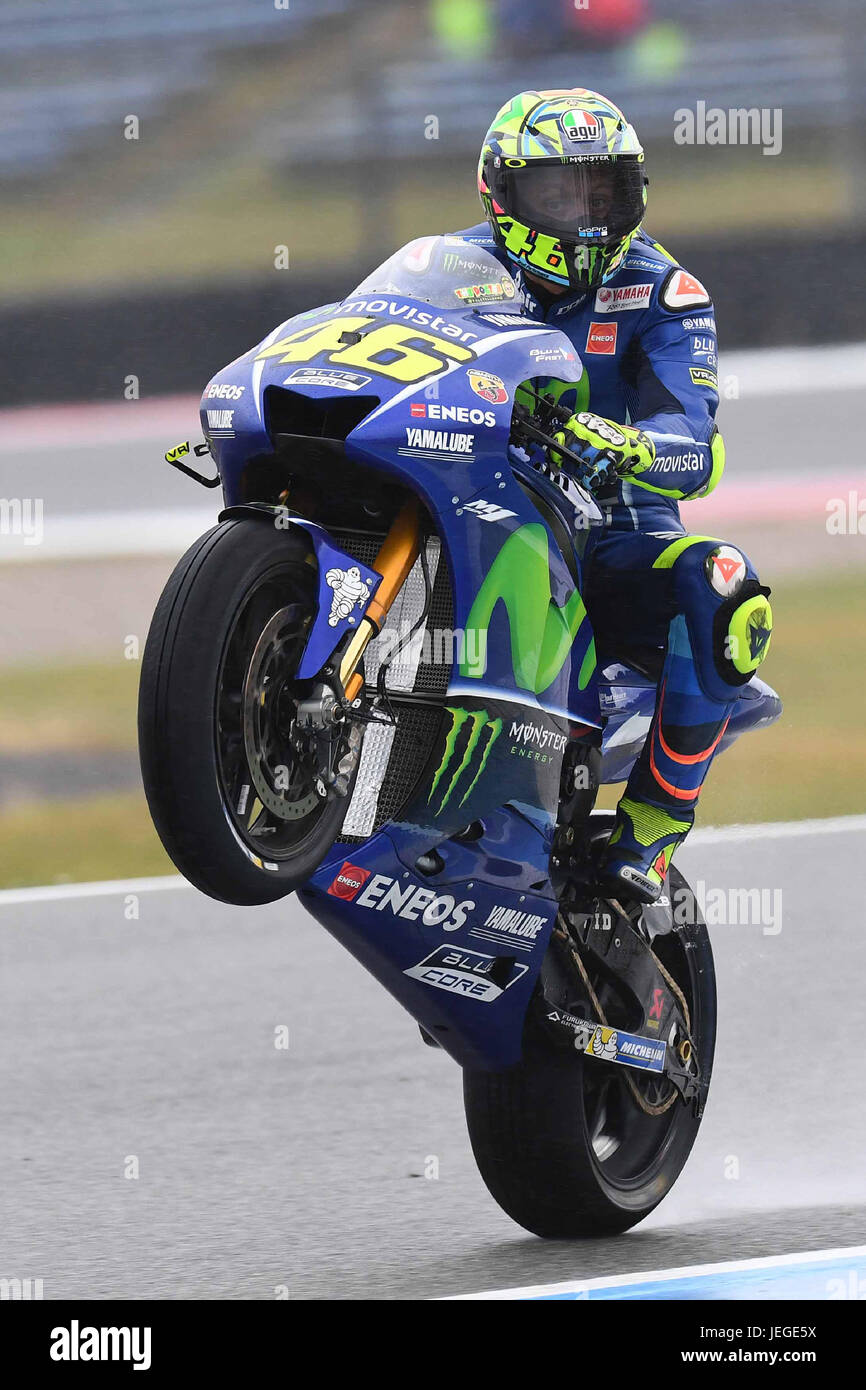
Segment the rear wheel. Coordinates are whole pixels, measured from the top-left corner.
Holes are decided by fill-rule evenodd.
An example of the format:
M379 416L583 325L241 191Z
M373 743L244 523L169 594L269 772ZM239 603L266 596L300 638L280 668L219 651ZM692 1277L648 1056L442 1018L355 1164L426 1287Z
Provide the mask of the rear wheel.
M176 866L193 884L216 899L243 905L269 902L284 896L309 877L339 833L349 796L334 794L333 771L360 740L358 727L342 723L314 741L298 724L298 706L312 687L293 678L316 607L316 564L303 534L275 530L258 520L244 519L222 523L195 543L176 567L157 605L144 653L139 698L139 741L143 779L150 811L161 840Z
M691 1107L672 1095L672 1085L666 1078L552 1048L543 1038L528 1037L523 1062L503 1072L464 1072L464 1099L471 1143L482 1177L496 1201L516 1222L539 1236L553 1238L608 1236L622 1232L646 1217L670 1190L688 1158L701 1122ZM709 1080L715 1043L716 999L712 951L705 926L685 880L672 868L669 888L681 904L689 895L689 924L654 940L653 949L686 998L702 1073ZM599 997L609 1022L617 1023L610 1000L599 985Z

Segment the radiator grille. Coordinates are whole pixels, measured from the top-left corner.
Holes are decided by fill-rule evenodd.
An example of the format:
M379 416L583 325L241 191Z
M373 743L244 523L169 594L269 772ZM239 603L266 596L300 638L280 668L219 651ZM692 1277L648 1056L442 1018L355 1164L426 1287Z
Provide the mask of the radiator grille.
M396 818L414 790L439 733L444 698L450 678L453 655L453 606L450 579L438 538L428 538L426 551L432 586L430 610L418 633L397 651L398 640L406 637L423 609L425 588L420 559L414 566L389 613L386 627L365 651L364 666L368 688L375 688L381 662L388 653L393 653L385 682L397 717L396 727L371 725L365 729L358 775L340 840L354 844L372 835L384 822ZM334 542L355 558L373 567L383 538L333 532ZM411 704L399 697L410 694L417 698Z

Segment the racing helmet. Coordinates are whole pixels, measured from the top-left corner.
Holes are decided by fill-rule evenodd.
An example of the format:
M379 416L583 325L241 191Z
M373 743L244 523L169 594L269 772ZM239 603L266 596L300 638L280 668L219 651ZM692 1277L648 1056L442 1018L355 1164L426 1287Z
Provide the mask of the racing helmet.
M612 101L586 88L528 92L518 94L501 108L484 138L478 169L479 192L495 241L514 265L552 283L586 293L604 283L620 266L644 216L647 199L643 149L633 128Z

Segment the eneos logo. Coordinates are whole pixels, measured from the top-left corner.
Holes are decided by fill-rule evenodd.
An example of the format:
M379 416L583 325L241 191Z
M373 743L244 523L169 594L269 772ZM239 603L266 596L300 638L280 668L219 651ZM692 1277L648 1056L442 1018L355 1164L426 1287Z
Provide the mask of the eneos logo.
M349 901L353 900L370 876L370 871L354 865L350 861L345 861L341 869L327 890L328 894Z
M618 324L616 322L606 323L591 322L588 333L585 351L593 354L614 355L616 348Z

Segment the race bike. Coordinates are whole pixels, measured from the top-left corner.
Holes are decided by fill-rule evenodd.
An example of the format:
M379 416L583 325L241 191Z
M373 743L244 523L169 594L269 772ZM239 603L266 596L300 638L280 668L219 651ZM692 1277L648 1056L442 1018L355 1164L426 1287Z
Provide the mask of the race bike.
M650 726L662 650L598 652L581 595L581 554L602 513L581 478L581 460L559 445L569 473L545 461L559 418L532 383L555 376L586 391L581 363L562 332L521 315L515 282L488 252L447 236L415 240L380 266L346 300L295 316L212 378L201 401L205 445L181 445L165 457L207 486L221 485L226 509L179 562L156 608L143 660L139 717L142 772L153 821L177 868L201 891L231 904L265 904L292 893L418 1021L424 1041L447 1052L464 1069L467 1124L477 1164L493 1197L517 1223L545 1238L619 1233L644 1218L670 1190L694 1143L710 1085L716 1021L713 957L696 899L676 868L659 903L644 908L596 897L591 887L591 855L611 832L612 816L592 812L600 784L625 780ZM775 692L755 677L744 688L721 747L781 712ZM207 452L219 471L209 479L194 464Z

